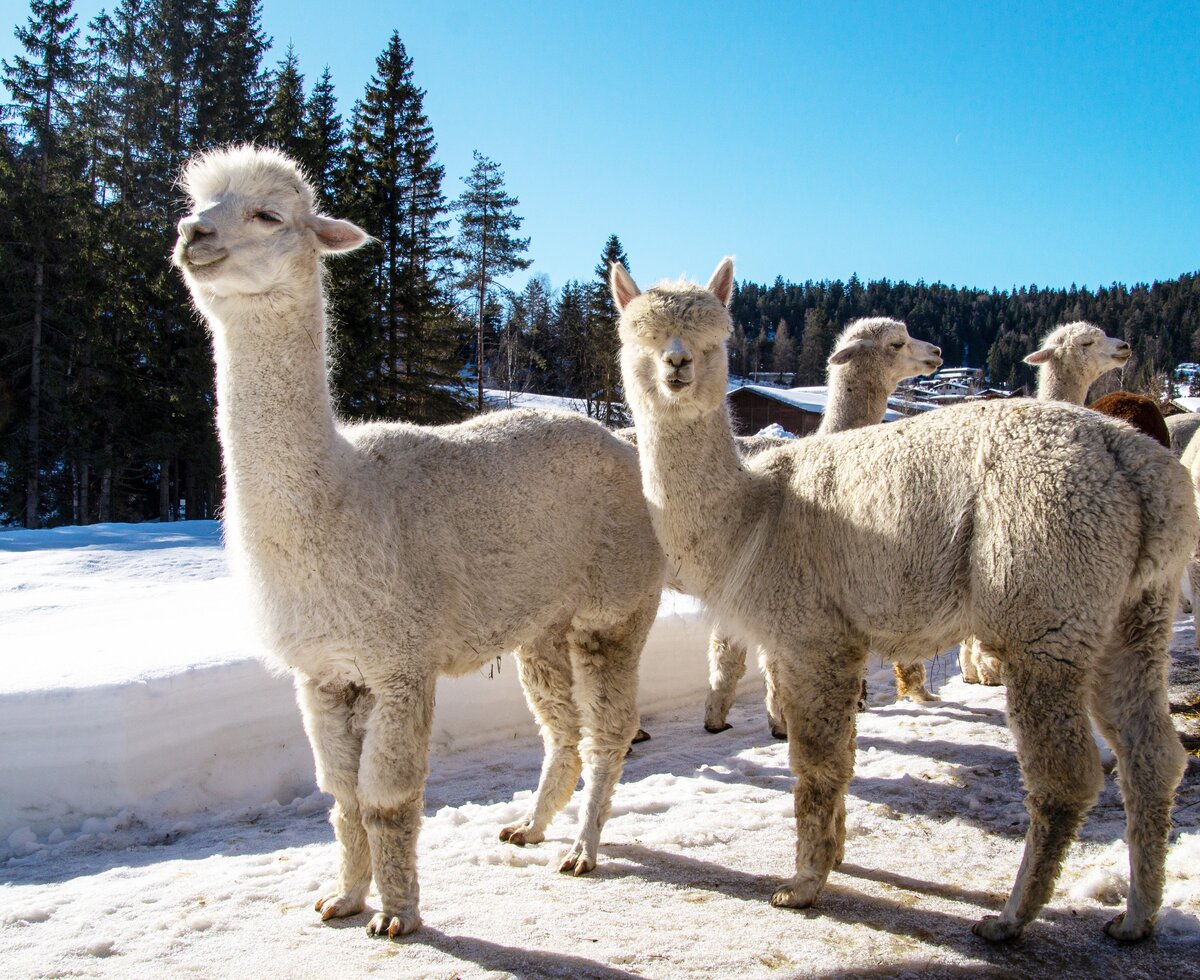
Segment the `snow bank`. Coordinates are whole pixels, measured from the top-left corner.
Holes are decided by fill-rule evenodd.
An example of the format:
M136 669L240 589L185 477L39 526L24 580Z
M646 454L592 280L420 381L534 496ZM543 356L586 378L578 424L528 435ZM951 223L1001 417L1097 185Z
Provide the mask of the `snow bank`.
M0 857L36 852L52 835L78 832L86 821L129 811L142 821L304 798L314 790L312 760L289 679L270 676L256 658L256 638L226 563L216 522L182 522L168 525L112 525L0 533L0 743L7 747L0 761ZM507 657L474 676L439 681L433 748L445 751L535 732L512 662ZM645 710L674 706L705 691L707 626L694 600L667 594L643 658L640 702Z

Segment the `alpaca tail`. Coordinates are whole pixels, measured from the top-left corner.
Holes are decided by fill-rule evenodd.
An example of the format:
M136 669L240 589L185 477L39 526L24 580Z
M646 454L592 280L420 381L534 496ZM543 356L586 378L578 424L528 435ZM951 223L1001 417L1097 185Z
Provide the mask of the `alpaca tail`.
M1141 535L1137 557L1129 585L1129 594L1137 595L1151 585L1165 580L1177 586L1187 561L1196 549L1200 534L1196 497L1189 474L1172 453L1155 445L1143 435L1127 426L1109 423L1104 426L1105 442L1119 469L1138 496Z

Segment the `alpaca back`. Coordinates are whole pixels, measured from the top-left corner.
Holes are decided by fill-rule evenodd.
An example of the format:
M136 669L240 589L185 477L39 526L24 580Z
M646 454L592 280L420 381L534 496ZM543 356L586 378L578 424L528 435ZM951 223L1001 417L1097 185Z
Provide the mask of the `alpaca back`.
M799 576L809 595L814 624L824 609L836 609L847 629L872 638L873 648L886 655L949 645L976 615L997 623L1023 604L1029 611L1014 622L1051 620L1072 602L1107 603L1112 610L1151 576L1179 573L1196 525L1187 478L1173 456L1123 426L1080 408L1023 403L978 403L945 409L919 418L827 437L812 437L754 458L747 465L774 484L778 529L749 590L769 590L772 580Z

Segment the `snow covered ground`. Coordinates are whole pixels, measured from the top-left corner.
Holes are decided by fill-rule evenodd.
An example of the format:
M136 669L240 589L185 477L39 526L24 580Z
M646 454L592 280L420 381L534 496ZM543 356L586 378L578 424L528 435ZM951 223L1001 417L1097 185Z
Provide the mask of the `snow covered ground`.
M444 723L431 766L420 852L424 929L400 942L371 941L363 931L368 914L323 926L311 906L337 861L323 796L312 791L311 764L287 681L267 676L251 658L254 645L211 523L0 533L0 849L0 976L251 977L384 974L390 976L1039 976L1200 977L1200 763L1193 759L1178 797L1164 913L1155 939L1134 947L1116 946L1100 933L1121 900L1127 873L1120 799L1111 779L1070 853L1054 901L1020 944L998 950L969 934L973 920L1000 907L1017 869L1026 817L1012 740L1003 724L1004 691L963 685L950 656L931 665L931 681L944 701L927 707L891 703L889 669L877 664L871 675L872 709L860 717L856 774L849 797L846 859L813 909L797 913L769 908L768 896L793 863L794 829L785 745L771 739L753 681L730 717L735 728L716 736L702 731L704 624L685 601L660 618L644 669L643 723L654 737L633 749L593 874L577 880L554 873L555 857L569 842L576 804L555 820L545 844L521 849L499 843L496 832L522 811L540 769L540 745L516 695L512 666L438 692ZM1185 671L1197 670L1190 616L1177 624L1176 655Z

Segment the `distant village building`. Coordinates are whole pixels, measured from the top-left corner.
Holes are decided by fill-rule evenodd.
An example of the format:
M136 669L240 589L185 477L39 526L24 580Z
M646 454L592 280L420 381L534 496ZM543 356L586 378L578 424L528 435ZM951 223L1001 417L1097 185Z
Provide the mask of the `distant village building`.
M734 387L727 396L735 435L754 435L770 425L777 425L797 436L806 436L816 431L820 424L827 404L828 390L826 386L783 388L754 384L747 384ZM889 421L902 417L902 413L889 409L884 420Z

